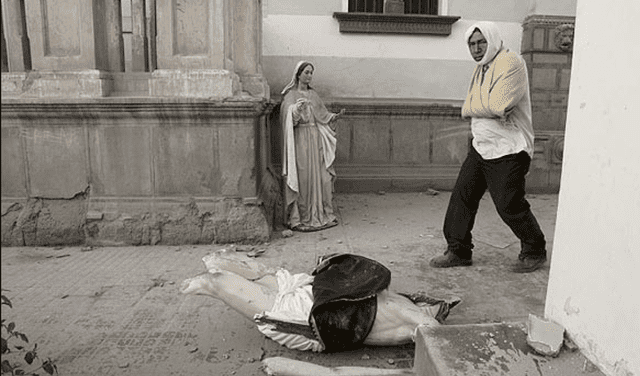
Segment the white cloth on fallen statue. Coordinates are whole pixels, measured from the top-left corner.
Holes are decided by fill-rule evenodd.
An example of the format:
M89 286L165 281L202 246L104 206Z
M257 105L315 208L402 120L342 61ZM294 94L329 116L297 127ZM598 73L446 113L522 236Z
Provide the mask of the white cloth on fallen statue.
M278 292L272 309L257 315L253 318L265 317L274 320L308 326L308 321L313 302L312 284L314 277L305 273L301 273L293 275L286 270L281 269L276 272L278 287ZM264 335L280 344L292 349L304 351L310 350L316 352L320 352L324 349L321 343L317 340L296 334L280 332L275 329L275 325L271 324L259 324L258 328Z

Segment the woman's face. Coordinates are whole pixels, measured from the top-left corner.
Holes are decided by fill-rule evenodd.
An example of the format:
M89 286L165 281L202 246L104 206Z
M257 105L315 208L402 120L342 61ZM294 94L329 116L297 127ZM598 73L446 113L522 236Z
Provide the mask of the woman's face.
M313 68L311 65L307 65L300 74L299 77L299 82L307 85L311 82L313 74Z
M468 46L471 54L473 58L476 62L481 61L485 54L487 50L488 44L486 39L483 35L479 30L475 30L470 37L468 41Z

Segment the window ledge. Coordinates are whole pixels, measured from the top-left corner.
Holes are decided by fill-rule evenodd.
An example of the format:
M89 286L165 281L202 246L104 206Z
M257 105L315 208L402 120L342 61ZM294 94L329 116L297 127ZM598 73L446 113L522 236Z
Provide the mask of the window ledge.
M376 33L399 34L423 34L440 35L445 36L451 34L451 25L461 18L457 16L422 15L406 14L382 14L378 13L340 12L334 12L333 16L338 20L340 33Z

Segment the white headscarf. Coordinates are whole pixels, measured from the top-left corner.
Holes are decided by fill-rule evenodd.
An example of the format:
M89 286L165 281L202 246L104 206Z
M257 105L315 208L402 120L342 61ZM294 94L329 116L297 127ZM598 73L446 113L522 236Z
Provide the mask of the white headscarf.
M468 43L470 37L477 28L480 31L487 41L487 49L485 54L481 60L476 64L483 65L487 64L493 60L503 46L503 40L496 24L488 21L481 21L472 25L465 33L465 43Z
M311 66L314 70L315 68L311 62L303 60L300 60L296 65L295 70L294 68L292 79L289 84L287 84L284 88L281 93L284 96L287 92L293 88L298 84L297 75L300 68L303 64L307 64L311 65Z

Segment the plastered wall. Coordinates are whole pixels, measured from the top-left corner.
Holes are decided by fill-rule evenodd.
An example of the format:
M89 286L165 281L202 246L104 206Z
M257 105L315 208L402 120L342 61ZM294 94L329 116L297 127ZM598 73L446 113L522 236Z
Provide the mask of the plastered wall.
M568 108L563 169L545 312L547 317L561 324L585 354L606 374L620 376L640 375L640 274L640 167L639 128L640 108L640 74L637 69L640 50L637 44L629 44L620 36L637 34L637 16L640 12L640 3L635 0L621 0L603 12L601 3L585 0L579 0L577 7L574 54Z

